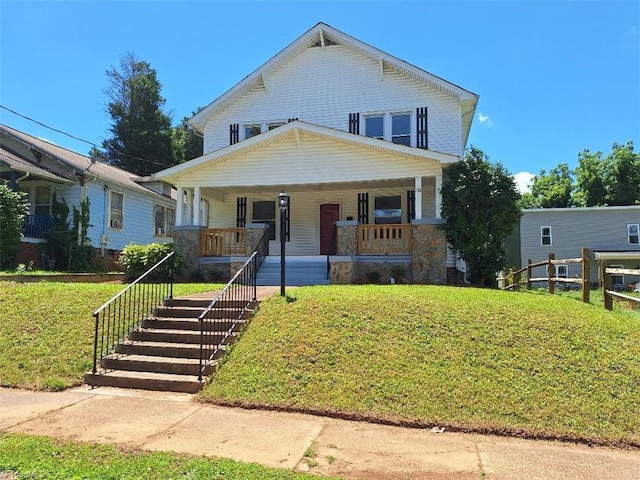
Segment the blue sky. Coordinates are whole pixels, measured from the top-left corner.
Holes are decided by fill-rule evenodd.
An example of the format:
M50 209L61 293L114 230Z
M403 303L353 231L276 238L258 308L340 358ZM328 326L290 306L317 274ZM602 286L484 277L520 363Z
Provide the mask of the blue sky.
M465 2L301 1L295 2L141 1L133 2L0 0L0 104L48 125L98 144L107 137L110 119L105 112L106 69L118 64L120 57L129 50L156 68L174 124L197 108L211 102L299 36L320 21L480 95L469 142L484 150L492 161L501 161L511 173L540 171L566 161L572 169L581 150L610 152L611 143L631 141L640 149L640 1L607 1ZM90 147L0 109L0 122L85 154Z

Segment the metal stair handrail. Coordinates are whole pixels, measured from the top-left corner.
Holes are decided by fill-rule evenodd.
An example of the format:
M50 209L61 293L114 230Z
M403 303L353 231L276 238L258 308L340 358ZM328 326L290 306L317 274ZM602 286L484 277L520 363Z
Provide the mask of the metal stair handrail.
M147 283L142 282L162 265L172 260L175 252L171 252L99 308L93 314L95 321L93 366L92 373L96 374L98 362L113 351L117 345L139 326L141 322L166 300L173 298L173 281L174 269L171 265L168 281L163 282Z
M263 253L256 250L199 316L200 330L199 381L202 381L204 371L210 365L222 346L226 344L229 338L237 328L239 322L252 304L257 300L257 272L264 258ZM232 320L232 324L224 331L217 331L216 326L222 323L214 314L216 306L222 308L228 307L231 311L235 311L235 316ZM214 344L210 341L222 332L222 338Z

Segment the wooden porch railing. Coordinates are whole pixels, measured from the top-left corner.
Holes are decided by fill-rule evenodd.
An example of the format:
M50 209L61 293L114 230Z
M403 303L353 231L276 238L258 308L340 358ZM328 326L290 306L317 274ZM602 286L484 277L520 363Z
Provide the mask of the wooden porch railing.
M408 224L385 224L383 225L358 225L357 236L357 248L358 254L374 254L378 255L391 254L411 254L412 225Z
M211 256L242 255L246 255L246 232L244 228L216 228L202 230L200 240L200 256L204 257Z

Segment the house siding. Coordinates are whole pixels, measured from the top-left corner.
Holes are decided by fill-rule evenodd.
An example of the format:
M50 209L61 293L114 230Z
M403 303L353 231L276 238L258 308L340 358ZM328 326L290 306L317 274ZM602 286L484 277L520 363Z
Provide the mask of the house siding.
M382 78L379 63L344 46L336 45L324 48L308 48L279 70L267 75L265 84L242 96L207 123L204 134L204 154L229 145L229 124L246 124L285 121L291 118L348 132L348 113L360 112L362 121L364 115L370 113L397 112L410 112L415 115L416 107L428 107L429 150L461 156L462 137L459 100L451 96L406 76L386 64ZM415 130L415 117L411 128Z
M231 159L184 174L180 179L183 185L204 187L208 186L233 187L248 185L267 185L310 184L397 179L442 175L442 166L436 161L424 161L407 158L393 158L382 153L301 134L299 148L292 131L289 136L280 141Z
M535 262L546 260L552 252L556 259L581 257L581 248L585 247L593 251L636 251L640 253L640 245L628 245L627 224L640 223L640 206L621 208L617 207L582 209L547 209L525 210L520 224L521 256L521 264L526 266L528 258ZM552 246L541 246L540 226L550 226L552 230ZM568 277L581 276L581 264L568 264ZM594 260L590 274L593 282L598 278L597 266ZM630 268L638 268L640 265L626 265Z

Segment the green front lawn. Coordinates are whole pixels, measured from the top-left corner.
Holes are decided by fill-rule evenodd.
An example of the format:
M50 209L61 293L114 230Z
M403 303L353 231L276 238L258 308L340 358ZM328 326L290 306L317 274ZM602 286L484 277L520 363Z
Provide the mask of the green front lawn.
M125 287L121 284L44 282L34 283L0 282L0 386L56 390L81 384L84 372L92 366L93 354L94 320L92 313ZM220 284L174 284L174 297L221 289Z
M199 457L161 452L145 452L131 449L121 450L114 446L56 440L42 437L13 434L0 434L0 479L6 473L13 472L20 478L28 478L54 480L82 479L111 480L143 479L148 480L174 479L265 480L309 480L319 478L312 475L296 473L289 470L270 468L252 464L223 459Z
M386 285L382 286L333 286L290 289L288 300L277 296L264 301L244 336L201 395L205 401L332 413L354 417L429 425L441 425L457 429L591 441L596 443L640 446L640 315L629 310L605 311L601 305L585 305L575 299L536 292L506 292L484 289L429 286ZM0 385L39 389L59 389L79 384L92 359L93 319L90 313L123 286L104 284L19 283L0 282ZM176 295L219 289L219 285L176 285Z
M640 445L640 322L636 312L606 312L602 306L586 305L572 299L532 292L517 293L483 289L400 285L392 286L331 286L289 290L290 299L275 297L263 302L251 325L222 368L202 393L202 399L215 402L272 406L302 410L343 413L370 418L474 430L593 441L598 443Z

